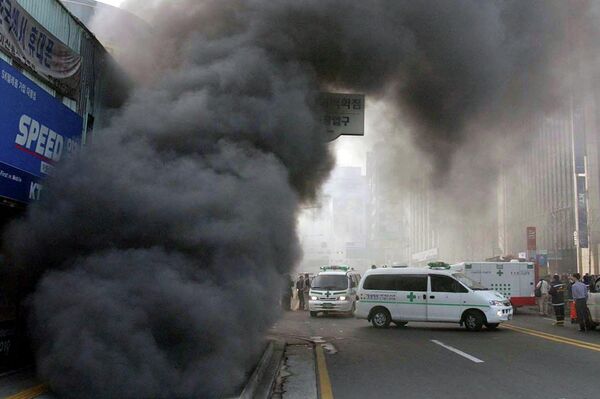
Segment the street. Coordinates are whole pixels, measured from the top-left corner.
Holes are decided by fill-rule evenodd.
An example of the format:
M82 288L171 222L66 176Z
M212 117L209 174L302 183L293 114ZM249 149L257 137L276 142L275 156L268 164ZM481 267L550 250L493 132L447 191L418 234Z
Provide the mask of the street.
M336 349L324 352L334 398L390 398L394 397L425 398L564 398L582 399L598 397L597 375L600 364L600 331L578 332L576 326L568 324L563 327L553 326L551 317L547 318L525 311L515 316L514 320L493 331L469 332L455 324L411 323L402 328L376 329L364 320L337 316L310 318L306 312L286 312L281 320L272 329L273 335L283 337L321 337Z

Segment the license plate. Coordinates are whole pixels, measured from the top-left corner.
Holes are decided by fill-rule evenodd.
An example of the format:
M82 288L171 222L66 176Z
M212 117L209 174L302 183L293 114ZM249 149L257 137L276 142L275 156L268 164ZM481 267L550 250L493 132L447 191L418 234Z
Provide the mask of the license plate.
M324 303L321 305L325 308L329 308L333 307L333 304L329 303Z

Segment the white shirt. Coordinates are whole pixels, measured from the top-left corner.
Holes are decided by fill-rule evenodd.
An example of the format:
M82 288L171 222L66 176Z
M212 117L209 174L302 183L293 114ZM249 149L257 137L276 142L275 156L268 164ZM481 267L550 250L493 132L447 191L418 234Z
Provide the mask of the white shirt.
M540 280L537 285L536 288L540 288L542 295L548 294L549 289L549 285L547 281L543 280Z

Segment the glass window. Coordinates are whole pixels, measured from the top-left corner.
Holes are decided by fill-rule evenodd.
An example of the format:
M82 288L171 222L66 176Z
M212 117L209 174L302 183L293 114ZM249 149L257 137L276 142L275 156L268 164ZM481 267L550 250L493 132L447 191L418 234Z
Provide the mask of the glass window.
M453 276L455 278L468 287L473 290L486 290L486 288L484 287L479 283L473 280L461 273L454 273Z
M331 290L344 290L348 289L348 278L344 275L319 275L315 277L312 283L312 289Z
M372 275L367 277L363 285L363 289L370 290L395 290L394 277L396 276L390 275Z
M431 275L431 292L445 292L462 293L469 291L454 279L448 276L438 275Z
M427 275L398 275L395 276L397 280L396 285L396 289L400 291L418 291L427 292Z
M390 274L388 275L376 275L368 276L363 286L364 289L373 290L404 291L418 291L427 292L427 275L396 275Z

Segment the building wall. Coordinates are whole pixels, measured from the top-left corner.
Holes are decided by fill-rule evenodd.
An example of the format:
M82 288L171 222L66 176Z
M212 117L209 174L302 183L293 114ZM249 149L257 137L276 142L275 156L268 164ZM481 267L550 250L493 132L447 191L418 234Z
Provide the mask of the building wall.
M366 243L367 239L366 226L367 194L365 177L359 167L338 167L333 172L329 180L324 186L316 204L306 207L299 218L299 234L304 254L300 269L309 272L317 272L321 266L329 264L346 264L358 270L366 269L368 261Z
M0 57L9 65L53 97L57 101L81 116L81 144L85 145L91 138L92 131L103 121L106 98L113 95L102 89L111 83L118 82L113 85L118 87L122 79L117 78L120 74L107 52L89 30L78 21L58 0L15 0L19 5L60 42L81 56L81 61L78 84L71 88L61 85L59 81L37 72L35 67L26 63L17 55L4 47L0 47ZM0 203L13 208L24 208L26 203L2 197ZM13 210L0 207L0 212L4 213L0 218L6 222L12 218ZM123 97L116 103L122 103ZM7 131L2 134L12 134Z
M536 227L538 252L547 251L552 271L563 272L575 271L573 233L575 229L574 190L571 124L568 109L550 116L541 116L523 128L522 134L532 137L529 147L507 159L503 167L500 182L503 209L500 214L505 218L501 221L503 241L502 246L506 254L516 255L527 250L526 230L528 226Z

